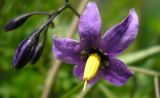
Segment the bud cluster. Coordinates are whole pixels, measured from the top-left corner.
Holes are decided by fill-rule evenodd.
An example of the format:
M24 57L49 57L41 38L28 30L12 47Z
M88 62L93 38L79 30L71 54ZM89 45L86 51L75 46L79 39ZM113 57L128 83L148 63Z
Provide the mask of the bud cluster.
M70 1L69 0L65 0L65 4L56 11L50 14L51 13L45 12L33 12L24 14L17 17L9 21L4 27L5 31L9 31L14 30L18 28L24 24L31 16L38 15L46 15L50 18L48 20L32 33L25 39L21 42L16 50L16 51L13 62L13 67L16 69L20 69L24 67L24 65L26 65L29 61L31 64L35 64L37 62L41 55L44 49L45 41L46 41L46 37L49 26L54 27L53 19L57 16L67 8L69 8L72 12L78 16L80 15L74 10L74 9L71 5ZM44 34L41 41L39 42L41 32L43 32L44 30Z

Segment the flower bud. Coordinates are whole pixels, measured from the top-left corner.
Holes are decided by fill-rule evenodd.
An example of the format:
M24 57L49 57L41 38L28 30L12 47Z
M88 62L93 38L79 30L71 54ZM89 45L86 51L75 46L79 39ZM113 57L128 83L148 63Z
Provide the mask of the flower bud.
M8 31L15 29L21 26L31 15L32 14L24 14L22 15L17 17L8 22L5 26L5 30Z
M39 43L32 58L30 62L31 64L35 64L38 60L40 57L43 51L44 47L44 43L42 42L40 43Z
M30 61L31 64L35 64L39 59L43 51L46 39L48 30L48 26L47 26L44 31L44 35L42 40L38 45L36 48L36 50L31 60Z
M16 51L16 53L14 57L13 66L13 67L17 69L21 69L32 57L36 49L37 44L39 39L39 35L34 35L36 34L32 33L31 36L30 36L26 39L21 42Z

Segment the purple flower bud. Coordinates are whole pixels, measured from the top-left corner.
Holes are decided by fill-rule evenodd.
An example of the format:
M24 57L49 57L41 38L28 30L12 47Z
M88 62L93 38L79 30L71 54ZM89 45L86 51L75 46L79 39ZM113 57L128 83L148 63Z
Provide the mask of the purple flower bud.
M31 64L35 64L37 62L41 55L43 51L44 47L44 43L42 42L40 43L39 43L33 56L30 62Z
M21 26L31 15L32 14L24 14L22 15L17 17L8 22L5 26L5 30L8 31L15 29Z
M36 48L39 38L39 34L38 36L36 35L34 34L36 33L32 33L31 36L30 36L26 39L21 42L16 51L16 53L14 57L13 66L13 67L17 69L21 69L32 57L36 49Z
M30 61L31 64L35 64L39 59L44 49L45 44L48 30L48 27L46 27L44 31L44 35L42 40L38 45L36 48L36 50L31 60Z

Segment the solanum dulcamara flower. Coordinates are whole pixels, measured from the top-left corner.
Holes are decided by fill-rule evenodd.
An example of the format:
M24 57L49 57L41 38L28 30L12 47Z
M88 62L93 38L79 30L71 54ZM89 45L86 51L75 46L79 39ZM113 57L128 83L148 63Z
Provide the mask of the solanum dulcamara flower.
M98 81L99 79L103 78L112 84L116 86L121 86L126 83L129 78L133 75L133 72L127 68L127 66L121 61L116 58L119 54L120 54L132 43L136 36L138 31L139 21L138 22L138 17L134 9L131 9L128 16L123 20L119 23L111 28L105 32L103 36L100 35L101 29L101 20L99 12L96 3L92 2L89 2L80 17L78 27L79 37L80 35L80 41L74 40L75 39L63 38L57 38L55 35L53 38L54 43L52 49L54 56L58 59L71 64L75 64L75 66L73 70L74 75L80 79L84 81L84 90L85 88L87 83L94 83Z

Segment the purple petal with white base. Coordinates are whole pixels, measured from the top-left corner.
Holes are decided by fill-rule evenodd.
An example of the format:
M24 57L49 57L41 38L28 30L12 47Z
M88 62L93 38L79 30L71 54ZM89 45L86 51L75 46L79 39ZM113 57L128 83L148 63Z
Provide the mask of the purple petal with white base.
M124 63L117 59L112 59L114 58L111 59L110 57L109 62L109 66L107 67L108 68L103 70L104 74L104 78L114 85L119 86L121 86L126 83L129 78L133 75L133 72L128 69Z
M86 8L80 17L78 28L80 37L81 45L86 48L89 47L93 47L97 45L98 43L99 45L100 38L101 24L101 20L99 12L97 7L95 3L91 2L87 4Z
M80 59L81 54L81 50L80 45L78 41L67 38L61 38L57 39L55 36L53 39L54 40L54 44L52 48L52 50L56 58L65 62L72 64L76 64L76 61L77 63Z
M106 32L102 38L101 43L101 48L110 55L112 56L116 56L125 50L130 44L131 43L132 43L136 36L138 31L138 17L134 9L131 9L129 14L127 18L125 19L120 23L110 29Z

